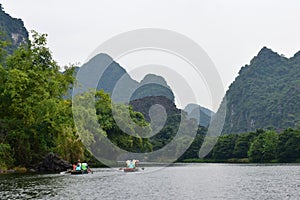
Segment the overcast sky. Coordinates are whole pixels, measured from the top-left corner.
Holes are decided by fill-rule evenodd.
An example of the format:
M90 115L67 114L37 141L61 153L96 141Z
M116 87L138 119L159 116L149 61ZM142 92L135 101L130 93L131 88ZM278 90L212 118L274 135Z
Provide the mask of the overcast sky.
M84 63L89 55L103 42L118 34L128 31L141 28L161 28L178 32L192 39L202 47L215 64L226 90L236 77L240 68L249 62L259 51L264 45L281 54L290 57L300 50L300 1L296 0L190 0L117 0L88 0L84 1L68 0L50 0L46 1L36 0L17 1L9 0L1 0L4 10L12 16L23 20L27 29L49 34L48 43L56 61L63 65L70 63ZM212 108L209 103L201 102L205 106ZM128 68L124 60L123 67Z

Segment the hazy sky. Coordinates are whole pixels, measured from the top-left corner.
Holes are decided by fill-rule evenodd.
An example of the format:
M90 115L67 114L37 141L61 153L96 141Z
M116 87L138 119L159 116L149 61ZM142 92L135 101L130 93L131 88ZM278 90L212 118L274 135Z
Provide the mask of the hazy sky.
M264 45L281 54L291 57L300 49L300 1L296 0L190 0L118 0L92 0L88 1L64 0L50 0L46 1L36 0L17 1L9 0L1 0L4 10L12 16L23 20L27 29L49 34L48 44L54 55L54 59L62 65L79 62L83 64L92 51L103 42L120 33L141 28L160 28L175 31L184 35L198 43L206 52L213 61L221 77L226 90L237 75L240 68L249 62ZM203 102L204 106L211 107L208 103ZM126 69L126 62L122 63Z

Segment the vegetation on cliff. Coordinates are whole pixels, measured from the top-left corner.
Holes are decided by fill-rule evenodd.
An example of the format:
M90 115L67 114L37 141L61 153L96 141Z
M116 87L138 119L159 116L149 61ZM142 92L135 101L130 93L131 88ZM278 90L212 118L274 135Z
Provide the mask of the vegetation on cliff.
M226 93L227 111L223 133L227 134L254 131L261 128L273 128L278 131L281 131L287 128L294 128L299 129L300 125L300 52L299 52L289 59L272 51L272 50L265 47L258 53L258 55L251 60L250 65L247 65L240 70L239 75L231 85Z

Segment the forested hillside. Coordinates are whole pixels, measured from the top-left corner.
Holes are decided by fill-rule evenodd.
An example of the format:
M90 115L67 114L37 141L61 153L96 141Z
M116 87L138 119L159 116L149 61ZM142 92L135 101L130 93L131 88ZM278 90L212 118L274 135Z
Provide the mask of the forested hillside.
M250 64L245 66L240 70L239 75L231 85L226 93L227 109L227 113L223 133L228 133L226 134L254 131L261 128L273 128L278 131L281 131L287 128L300 128L300 52L296 53L292 58L287 58L274 52L270 49L264 47L258 54L258 55L251 60Z

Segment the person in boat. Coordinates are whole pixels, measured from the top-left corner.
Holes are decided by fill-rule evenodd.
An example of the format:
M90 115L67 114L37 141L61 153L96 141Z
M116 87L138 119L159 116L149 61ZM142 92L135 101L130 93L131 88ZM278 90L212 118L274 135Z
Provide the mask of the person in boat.
M83 163L81 163L81 169L88 172L92 172L89 166L86 161L83 161Z
M81 171L81 169L82 169L80 164L77 164L76 168L74 169L77 171Z
M129 166L131 162L132 161L128 160L126 162L126 167L129 168Z
M78 159L77 164L81 166L81 162L80 159Z
M128 160L126 161L127 167L128 168L133 168L137 167L135 166L136 162L136 160L131 160L133 161Z
M88 169L89 168L87 163L85 162L87 161L83 161L83 163L81 165L81 169L87 171Z
M78 163L76 161L72 166L72 170L75 171Z
M81 164L82 165L80 161L80 159L78 159L77 164L75 170L78 171L82 170Z
M137 160L133 159L132 162L135 168L136 166L137 168L139 160Z

